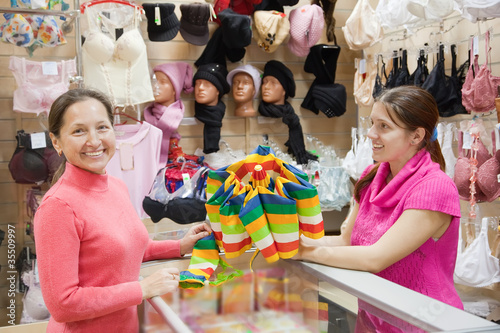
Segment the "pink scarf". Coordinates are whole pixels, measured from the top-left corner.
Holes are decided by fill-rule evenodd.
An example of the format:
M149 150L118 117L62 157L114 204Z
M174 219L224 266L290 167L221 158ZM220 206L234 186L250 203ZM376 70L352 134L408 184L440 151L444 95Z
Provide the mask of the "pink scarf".
M167 163L170 144L170 139L175 138L180 139L181 137L177 130L183 118L184 112L184 106L181 100L178 100L168 106L168 107L158 103L154 102L147 106L144 110L144 117L147 122L162 130L163 134L160 157L160 163L165 164Z

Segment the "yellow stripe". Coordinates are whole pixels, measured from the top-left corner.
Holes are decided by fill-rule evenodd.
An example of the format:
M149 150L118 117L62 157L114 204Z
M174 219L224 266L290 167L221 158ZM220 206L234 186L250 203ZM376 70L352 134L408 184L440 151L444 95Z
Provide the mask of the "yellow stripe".
M219 259L219 252L216 250L201 250L195 249L192 254L193 256L197 256L201 258L208 259Z
M251 235L255 232L266 226L267 226L267 220L264 214L258 218L258 219L253 221L253 222L246 226L245 227L246 231Z
M210 275L199 269L189 269L189 271L193 274L197 275L201 275L205 277L205 278L209 278L210 276Z
M287 214L272 214L266 213L266 215L268 219L271 224L281 225L288 224L294 224L298 223L298 219L297 214L291 214L293 215Z
M278 250L278 253L281 259L289 259L293 257L294 255L298 253L298 249L295 250L287 252L279 252Z
M318 239L323 237L324 235L324 230L320 231L321 232L315 233L307 232L302 230L302 232L306 237L314 239Z
M279 256L278 253L276 253L271 256L267 258L265 258L267 262L267 263L271 263L275 262L279 260Z

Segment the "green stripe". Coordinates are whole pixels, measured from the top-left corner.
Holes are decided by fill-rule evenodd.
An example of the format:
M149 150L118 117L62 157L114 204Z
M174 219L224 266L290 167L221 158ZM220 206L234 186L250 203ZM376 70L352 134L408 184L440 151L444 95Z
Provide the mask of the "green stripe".
M313 197L317 196L317 190L315 189L300 189L302 190L292 191L288 191L288 194L292 197L298 200L305 199L313 198Z
M196 264L209 263L210 263L211 266L218 266L219 259L208 259L201 257L197 256L193 256L190 261L190 265Z
M299 231L299 224L297 223L283 224L273 224L271 221L269 224L270 230L274 233L283 234L287 234L297 232Z
M223 234L243 234L245 231L244 225L240 224L230 226L224 225L226 224L221 224L221 230Z
M253 241L256 242L257 242L269 236L270 238L270 231L268 225L265 225L265 226L251 234L250 235Z
M210 170L208 176L208 178L220 181L220 182L224 183L224 182L227 178L228 177L223 177L219 176L219 174L213 170Z
M297 210L296 209L296 205L294 204L285 205L281 204L263 204L265 212L271 214L289 215L296 214Z
M257 206L257 207L250 211L246 214L244 216L240 216L241 222L242 220L243 225L247 225L251 223L259 218L263 215L264 215L264 211L262 206Z
M218 250L218 248L215 242L216 241L212 239L210 240L199 240L194 247L194 249L209 250Z
M320 205L317 205L313 207L303 208L297 207L297 214L301 216L315 216L320 214L321 213L321 209Z
M208 215L209 219L211 223L220 223L220 214L218 213L211 213L209 214Z

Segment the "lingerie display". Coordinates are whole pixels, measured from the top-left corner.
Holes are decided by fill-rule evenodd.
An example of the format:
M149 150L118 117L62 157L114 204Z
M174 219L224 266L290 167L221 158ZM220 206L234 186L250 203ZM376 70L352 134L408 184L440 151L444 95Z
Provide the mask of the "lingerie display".
M115 6L109 3L102 3L86 8L85 13L88 28L82 48L82 56L84 83L86 87L98 89L109 96L116 105L134 105L154 101L152 85L149 72L146 46L139 27L140 19L140 11L135 7L120 5Z

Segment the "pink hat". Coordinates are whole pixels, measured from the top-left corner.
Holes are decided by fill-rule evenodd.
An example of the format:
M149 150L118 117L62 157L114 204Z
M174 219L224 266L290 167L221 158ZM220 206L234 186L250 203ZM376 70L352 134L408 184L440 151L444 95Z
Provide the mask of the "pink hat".
M174 88L176 96L177 101L180 97L181 91L188 94L192 92L194 88L193 88L192 84L193 72L192 67L188 63L182 62L175 62L171 63L167 63L158 65L153 68L154 72L158 71L163 73L168 76Z
M292 53L301 57L307 56L310 48L318 42L322 35L325 23L324 19L323 10L320 6L312 4L314 5L304 5L291 11L289 16L290 26L290 38L288 42L288 46Z

